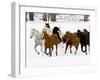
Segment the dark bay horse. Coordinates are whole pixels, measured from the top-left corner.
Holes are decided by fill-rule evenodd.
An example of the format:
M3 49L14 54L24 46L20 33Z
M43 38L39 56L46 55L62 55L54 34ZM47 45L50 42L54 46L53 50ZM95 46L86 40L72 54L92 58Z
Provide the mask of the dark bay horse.
M62 41L60 37L61 30L60 32L59 26L58 28L57 26L53 28L53 36L55 33L58 37L60 41Z
M78 38L76 33L70 33L68 30L68 33L67 31L65 35L66 37L66 42L65 55L68 47L69 45L70 47L70 53L72 53L71 47L74 46L76 48L75 55L77 52L80 41L80 39Z
M56 56L58 56L57 50L58 46L57 46L60 42L60 41L57 36L58 35L53 35L49 36L45 30L43 33L43 38L45 41L44 46L45 44L45 52L47 55L47 48L49 48L49 56L52 56L52 52L54 44L56 47Z
M83 29L83 33L85 34L86 38L86 42L89 47L90 47L90 32L85 29Z
M77 35L80 39L81 49L82 52L86 52L87 55L87 45L90 46L90 34L86 29L82 29L85 31L81 32L80 30L77 30ZM83 50L83 47L85 47L85 50Z

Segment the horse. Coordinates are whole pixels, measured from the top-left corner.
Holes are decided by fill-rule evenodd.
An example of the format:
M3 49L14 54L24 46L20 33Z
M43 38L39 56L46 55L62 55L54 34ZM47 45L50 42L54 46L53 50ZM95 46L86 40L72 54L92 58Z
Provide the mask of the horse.
M42 35L38 30L34 29L32 29L30 38L32 39L34 35L35 39L35 44L34 48L36 52L37 54L38 52L38 56L40 54L37 50L37 48L36 50L37 46L40 46L41 47L41 51L42 51L43 45Z
M90 32L85 29L83 29L83 33L85 34L86 38L86 42L90 50Z
M52 29L50 29L50 27L49 23L45 23L45 26L42 31L42 34L45 30L49 36L52 35Z
M76 33L70 33L68 30L68 33L67 31L65 35L66 37L66 43L65 54L66 54L68 46L70 46L70 53L72 53L71 47L74 46L76 48L75 55L77 52L78 48L80 41L81 40L77 37Z
M62 40L60 37L61 32L59 28L60 27L55 26L53 29L53 36L55 33L58 37L61 42Z
M45 41L44 46L45 44L45 54L47 54L48 55L46 51L47 51L47 48L49 48L49 56L52 56L53 47L55 44L56 48L56 56L58 56L57 50L58 46L57 46L60 42L57 36L58 35L53 35L49 36L45 30L43 33L43 38Z
M80 39L81 49L82 52L86 52L86 56L87 54L87 45L90 46L90 41L89 37L90 33L85 29L84 28L84 32L82 32L79 30L77 30L77 35ZM85 50L83 50L83 47L85 47Z

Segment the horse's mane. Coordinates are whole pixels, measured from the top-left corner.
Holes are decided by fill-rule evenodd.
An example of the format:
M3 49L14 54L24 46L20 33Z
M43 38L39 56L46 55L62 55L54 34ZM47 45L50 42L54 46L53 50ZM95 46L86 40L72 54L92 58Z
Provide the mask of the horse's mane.
M37 29L33 28L32 31L36 31L34 32L41 34Z

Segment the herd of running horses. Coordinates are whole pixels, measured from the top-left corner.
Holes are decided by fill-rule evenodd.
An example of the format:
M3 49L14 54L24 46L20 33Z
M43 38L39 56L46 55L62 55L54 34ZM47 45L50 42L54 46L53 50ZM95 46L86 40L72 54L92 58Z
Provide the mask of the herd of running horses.
M41 52L43 48L43 44L44 46L46 56L47 55L52 56L52 52L54 48L55 45L56 47L55 46L56 50L56 56L58 56L58 54L57 50L59 46L57 45L61 43L66 44L65 50L64 53L66 54L68 46L70 47L70 53L72 53L71 47L72 48L74 46L76 50L74 54L76 54L80 43L81 47L81 51L87 55L87 45L89 50L90 44L90 32L85 29L84 28L81 32L81 30L76 30L78 31L71 33L73 32L67 31L62 35L64 36L60 36L60 32L61 32L59 28L60 27L54 27L52 31L53 32L52 35L50 35L45 31L44 30L41 34L38 30L34 29L32 29L30 38L33 38L31 37L35 36L35 44L34 48L37 53L40 54L36 48L39 44L41 47ZM47 53L47 49L49 49L49 53ZM44 39L44 44L43 42Z

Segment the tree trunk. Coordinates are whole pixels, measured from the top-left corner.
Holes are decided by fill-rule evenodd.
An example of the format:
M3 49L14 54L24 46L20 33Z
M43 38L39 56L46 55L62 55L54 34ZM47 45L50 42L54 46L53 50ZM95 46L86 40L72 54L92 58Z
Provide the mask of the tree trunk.
M27 16L27 11L25 14L25 21L27 22L28 21Z
M56 14L51 14L51 21L56 21Z
M84 15L84 21L88 21L89 19L88 20L89 15Z
M45 12L43 15L43 21L47 21L47 16Z
M30 21L34 21L34 14L35 13L31 12L29 14L29 19Z

